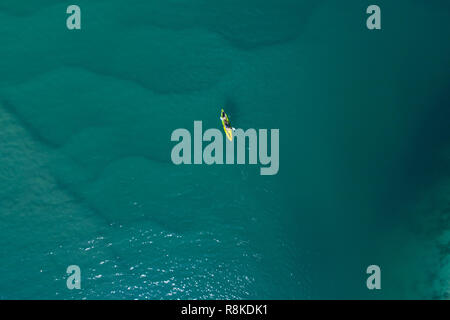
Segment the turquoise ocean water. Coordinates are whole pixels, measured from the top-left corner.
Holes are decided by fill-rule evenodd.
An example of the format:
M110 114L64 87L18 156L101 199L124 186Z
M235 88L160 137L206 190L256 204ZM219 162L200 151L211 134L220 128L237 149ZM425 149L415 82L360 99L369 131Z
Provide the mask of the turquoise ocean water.
M382 13L382 30L370 31L365 27L367 1L233 0L76 1L44 0L37 2L1 0L0 7L0 299L311 299L448 298L450 291L450 124L449 82L450 59L450 7L448 1L377 1ZM180 127L193 131L193 120L203 120L203 128L220 128L219 111L223 106L236 128L280 128L280 171L275 176L260 176L259 165L174 165L170 160L172 131ZM366 287L366 268L373 263L381 267L382 290L370 292ZM66 7L71 4L81 6L82 30L66 29ZM78 264L82 273L81 290L66 289L66 267Z

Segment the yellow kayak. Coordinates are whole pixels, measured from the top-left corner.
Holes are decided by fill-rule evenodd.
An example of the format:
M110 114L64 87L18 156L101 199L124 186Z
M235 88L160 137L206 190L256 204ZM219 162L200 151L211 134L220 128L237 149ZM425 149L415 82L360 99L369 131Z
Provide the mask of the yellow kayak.
M230 128L226 127L225 122L226 121L222 120L223 127L227 137L231 142L233 139L233 131L231 127ZM225 114L222 108L221 113L222 116L222 111L225 115L225 117L228 123L230 124L230 122L226 113Z

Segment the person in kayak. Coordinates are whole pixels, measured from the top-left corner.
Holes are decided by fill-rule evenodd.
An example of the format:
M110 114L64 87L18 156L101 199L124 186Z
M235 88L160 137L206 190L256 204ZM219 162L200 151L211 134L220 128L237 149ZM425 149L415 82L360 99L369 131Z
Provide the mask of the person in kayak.
M224 111L221 112L220 120L224 122L226 128L229 128L233 130L234 132L235 128L231 127L230 123L227 118Z

